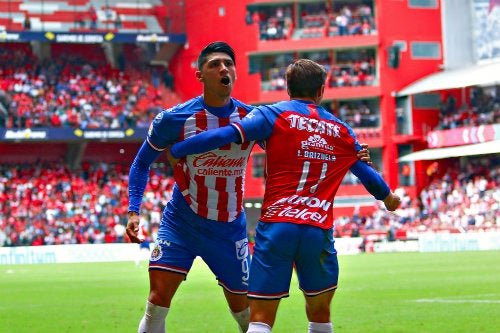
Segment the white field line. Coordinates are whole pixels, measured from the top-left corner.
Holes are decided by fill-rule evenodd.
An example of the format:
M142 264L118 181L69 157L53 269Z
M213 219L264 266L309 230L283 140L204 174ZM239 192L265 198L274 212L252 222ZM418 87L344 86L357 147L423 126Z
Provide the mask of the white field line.
M466 298L460 299L446 299L440 298L420 299L414 300L414 302L421 303L491 303L500 304L500 299L493 299L489 300L483 299L470 299ZM484 297L499 296L495 294L490 294L488 295L475 295L470 297Z

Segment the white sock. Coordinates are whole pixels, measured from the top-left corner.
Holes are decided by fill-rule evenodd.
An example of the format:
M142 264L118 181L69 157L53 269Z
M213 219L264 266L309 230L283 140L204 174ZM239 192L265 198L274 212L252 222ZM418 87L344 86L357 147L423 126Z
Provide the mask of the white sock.
M250 311L249 307L244 310L240 312L235 313L230 310L230 311L232 315L239 325L240 333L246 333L248 328L249 322Z
M309 321L308 329L308 333L333 333L333 324L330 322L326 323L310 322Z
M139 325L138 333L166 333L165 320L168 313L169 308L158 306L148 301L147 300L145 313Z
M271 333L271 328L268 324L260 322L250 322L249 325L247 333Z

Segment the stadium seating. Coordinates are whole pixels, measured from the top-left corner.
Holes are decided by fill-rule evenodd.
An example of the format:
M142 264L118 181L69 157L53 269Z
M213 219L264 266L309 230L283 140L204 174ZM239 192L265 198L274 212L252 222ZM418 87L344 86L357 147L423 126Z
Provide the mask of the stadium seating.
M36 245L72 242L110 242L121 241L113 227L124 221L125 193L128 164L119 164L121 156L111 155L101 164L87 156L81 170L69 171L59 164L40 165L0 163L0 231L13 230L9 245ZM158 110L180 102L176 94L162 85L158 88L153 88L151 75L142 69L129 68L123 73L110 67L99 46L91 50L92 59L87 58L88 63L71 64L63 72L63 80L59 84L69 84L71 94L79 94L75 87L91 90L92 100L110 110L94 110L86 121L74 118L73 105L65 105L65 98L50 91L46 79L33 76L33 68L39 65L44 74L48 68L34 58L26 44L17 44L11 50L6 42L0 51L2 63L13 63L0 74L0 86L14 102L9 105L9 118L6 127L57 126L80 127L147 126ZM360 236L381 239L392 237L400 240L417 238L422 232L443 232L450 233L498 230L498 189L499 179L498 160L489 170L487 190L482 193L475 182L483 171L460 180L460 184L451 184L448 178L435 179L428 189L424 189L411 199L404 193L405 203L397 215L386 214L383 210L372 216L350 216L339 219L336 235L342 237ZM30 15L33 30L79 31L164 32L164 24L159 20L155 1L146 3L135 0L109 1L109 8L90 0L67 1L63 0L46 0L41 2L31 1L0 1L0 29L22 30L25 16ZM466 108L444 110L440 128L446 128L499 122L498 100L481 98L481 102L472 104ZM171 192L171 178L161 167L152 176L144 214L152 221L157 221L162 207ZM375 85L374 59L370 59L366 76L362 80L355 63L333 64L327 80L338 84L342 70L348 74L343 86ZM319 14L304 16L306 23L298 38L314 38L339 35L338 28ZM380 124L375 127L370 123L372 114L355 118L355 109L345 120L354 123L359 139L382 139ZM26 89L33 92L36 85L42 86L44 100L54 98L63 105L64 114L51 113L29 93L16 91ZM53 62L64 66L63 54L80 54L76 46L63 50L67 45L52 45ZM94 91L83 71L88 64L92 68L91 73L100 84L106 81L105 88ZM89 28L88 11L92 3L96 9L98 18L96 29ZM128 45L124 47L128 63L137 63L135 45ZM70 192L79 186L91 189L88 201L83 200L77 190L73 199ZM466 206L461 207L447 197L456 191ZM123 16L122 26L117 29L113 23L117 15ZM57 152L65 150L64 144L54 143L51 148ZM277 80L271 89L284 89L283 84ZM356 25L350 27L348 34L360 33ZM472 216L465 211L471 207L478 213ZM93 146L92 155L104 148ZM81 28L77 21L81 16L85 21ZM31 147L31 156L40 152ZM290 36L288 32L279 36L284 39ZM120 89L122 93L114 94L112 89ZM42 2L45 8L42 14L39 10ZM277 22L276 17L269 17L270 22ZM26 115L14 114L13 110L20 111ZM116 103L110 103L109 98L116 98ZM443 193L442 184L446 184L447 190ZM450 212L456 216L450 217L444 212ZM340 68L336 73L332 67ZM118 119L118 125L112 123Z
M120 225L126 220L128 164L93 162L84 162L79 169L71 171L61 162L38 163L0 164L0 229L7 237L4 246L108 242L124 242L123 233L119 236ZM335 237L362 237L371 241L417 239L423 233L453 233L499 231L498 216L498 199L500 195L500 160L492 159L491 169L484 178L484 169L477 165L467 165L466 170L473 171L465 176L451 178L447 175L436 179L415 198L410 198L404 189L395 189L402 198L402 206L393 214L388 214L380 205L374 214L366 216L339 216L335 223ZM172 194L173 179L169 168L160 163L153 167L145 193L142 214L153 228L159 223L162 209Z
M101 48L97 45L65 44L53 44L52 55L60 67L57 71L50 63L38 61L31 53L27 43L24 49L21 44L5 44L4 52L0 52L0 58L6 62L11 62L13 67L0 75L0 87L3 87L9 98L6 115L0 114L0 127L15 128L46 127L94 127L106 128L115 127L126 128L132 126L146 126L161 108L172 106L179 102L178 96L162 83L155 89L150 73L146 70L134 70L132 66L124 73L108 64ZM49 109L49 103L37 103L41 92L45 101L55 100L58 107ZM49 87L49 78L58 76L60 81L56 87ZM39 64L45 75L36 77L32 71ZM88 54L87 59L66 56L70 54L84 54ZM79 95L79 105L75 104L77 95ZM136 59L128 62L132 64L138 63ZM93 52L84 52L93 47ZM88 107L86 113L81 110Z
M20 164L11 165L5 164L0 165L0 232L5 240L0 246L17 246L115 242L125 242L123 224L127 215L127 187L128 165L97 163L83 163L80 169L70 172L63 163L53 162L52 163ZM145 194L142 213L150 228L154 229L159 223L162 209L171 196L174 181L168 174L168 169L160 165L152 170Z
M142 31L150 33L165 33L165 28L157 14L157 7L162 5L160 0L141 2L134 0L112 0L106 1L109 8L104 7L102 2L87 0L80 0L76 1L44 1L40 2L24 1L0 1L0 30L23 30L23 23L26 16L31 19L31 31L50 31L54 32L83 31L107 31L112 30L125 33ZM89 12L91 8L95 9L97 19L95 28L91 28ZM117 15L121 15L122 27L117 28L114 23ZM83 27L78 23L81 19Z

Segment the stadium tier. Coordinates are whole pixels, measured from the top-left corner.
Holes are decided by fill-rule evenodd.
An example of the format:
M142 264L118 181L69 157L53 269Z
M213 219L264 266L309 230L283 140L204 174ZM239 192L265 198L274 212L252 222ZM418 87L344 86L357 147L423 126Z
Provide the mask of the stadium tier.
M384 213L352 174L348 174L341 185L335 205L338 218L336 233L338 237L368 237L372 239L414 239L427 231L454 233L499 230L498 160L500 131L500 89L495 78L500 76L498 33L489 28L500 19L500 6L495 2L469 0L457 5L452 0L430 1L302 1L298 0L190 1L83 0L73 1L0 1L0 225L8 245L48 243L115 241L123 239L109 236L126 221L118 207L126 202L127 169L145 137L149 124L159 111L201 94L201 86L195 75L198 52L211 40L225 40L235 48L238 77L233 96L247 103L259 105L288 99L284 72L293 59L304 57L322 64L328 73L322 106L354 128L358 141L367 143L376 168L405 199L404 206L396 215ZM255 226L263 196L265 152L257 147L250 158L245 186L245 204L251 229ZM156 222L158 211L169 197L170 173L163 155L154 171L162 187L159 193L149 193L154 203L146 208ZM73 193L81 185L99 193L88 198L84 193ZM84 176L83 167L92 169L92 177ZM445 16L454 10L468 15ZM475 41L471 49L456 46L470 44L470 39ZM102 234L95 239L87 234L97 231Z

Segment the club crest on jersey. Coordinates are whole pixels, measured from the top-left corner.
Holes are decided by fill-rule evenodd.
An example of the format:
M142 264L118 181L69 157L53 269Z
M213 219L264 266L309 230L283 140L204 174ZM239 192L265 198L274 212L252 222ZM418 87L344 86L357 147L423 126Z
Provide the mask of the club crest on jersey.
M335 137L340 137L340 125L327 121L311 118L296 114L291 114L286 118L290 124L290 128L294 128L301 131L305 131L313 133L322 134Z
M150 261L157 261L161 258L163 253L161 247L159 243L155 243L154 246L154 247L151 253Z
M148 132L148 133L149 138L152 134L153 130L153 122L152 122L149 127Z
M251 119L255 117L255 114L250 112L251 113L249 113L245 116L247 119Z
M334 147L328 144L326 140L324 138L317 134L310 136L308 139L301 142L302 149L320 149L326 151L333 151Z
M160 122L163 117L163 112L161 112L157 114L154 119L151 123L148 130L148 136L151 136L153 132L153 125L156 123Z

